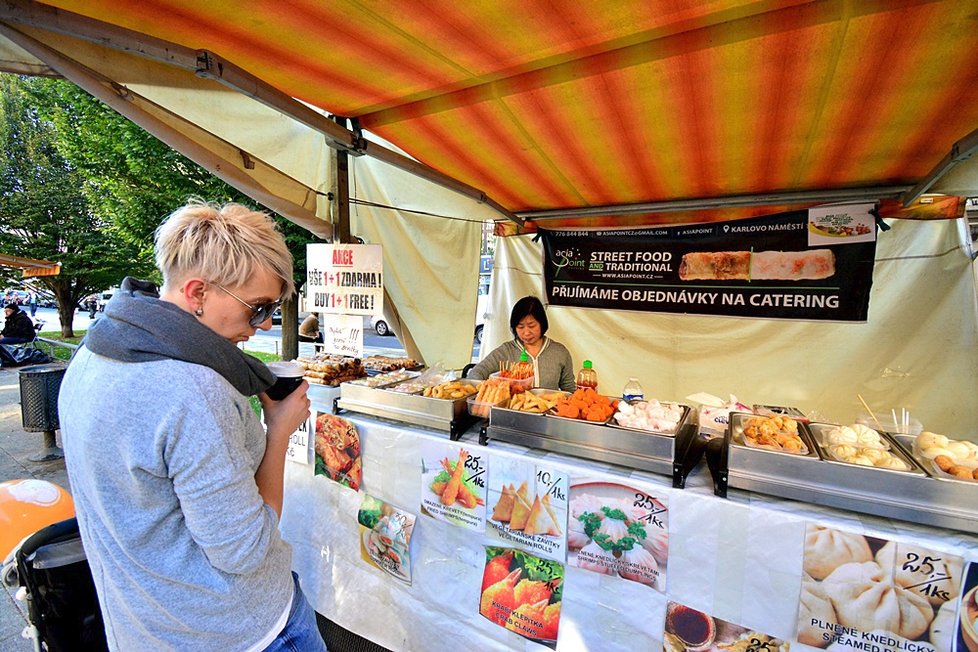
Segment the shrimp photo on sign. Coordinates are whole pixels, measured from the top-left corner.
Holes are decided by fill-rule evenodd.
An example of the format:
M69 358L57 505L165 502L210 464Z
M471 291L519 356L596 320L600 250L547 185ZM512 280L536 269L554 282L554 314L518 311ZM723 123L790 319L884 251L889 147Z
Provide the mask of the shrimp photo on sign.
M485 501L487 476L487 456L479 452L436 441L424 440L421 445L421 512L430 517L480 533L485 530L486 505Z

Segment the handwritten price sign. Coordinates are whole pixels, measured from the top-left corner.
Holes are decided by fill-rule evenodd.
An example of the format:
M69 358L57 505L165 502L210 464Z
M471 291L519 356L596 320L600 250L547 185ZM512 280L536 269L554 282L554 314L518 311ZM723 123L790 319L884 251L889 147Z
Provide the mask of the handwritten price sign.
M327 352L346 356L363 358L363 317L348 315L327 315L324 327L324 347Z

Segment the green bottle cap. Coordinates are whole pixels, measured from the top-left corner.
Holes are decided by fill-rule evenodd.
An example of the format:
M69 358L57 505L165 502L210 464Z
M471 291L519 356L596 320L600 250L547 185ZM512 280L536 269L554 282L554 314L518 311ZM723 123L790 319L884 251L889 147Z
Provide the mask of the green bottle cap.
M584 360L583 363L583 367L586 369L591 369L592 367L592 361L588 360Z

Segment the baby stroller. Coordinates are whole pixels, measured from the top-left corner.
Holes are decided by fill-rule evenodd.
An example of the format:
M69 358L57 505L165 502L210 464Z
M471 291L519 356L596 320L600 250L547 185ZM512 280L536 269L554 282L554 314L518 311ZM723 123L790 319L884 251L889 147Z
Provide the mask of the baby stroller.
M13 554L16 562L4 567L3 581L10 586L20 586L18 598L25 593L30 624L27 630L32 637L36 652L97 652L108 651L103 622L91 573L82 544L76 518L71 518L43 528L26 539Z

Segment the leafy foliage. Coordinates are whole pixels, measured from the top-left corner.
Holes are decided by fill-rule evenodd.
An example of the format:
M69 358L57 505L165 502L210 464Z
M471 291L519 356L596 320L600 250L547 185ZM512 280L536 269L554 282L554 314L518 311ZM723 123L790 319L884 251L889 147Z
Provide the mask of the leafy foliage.
M69 82L1 74L0 79L0 144L6 159L0 163L0 231L3 253L62 262L62 275L39 281L57 297L64 335L70 335L73 310L84 296L116 284L127 274L159 281L152 259L153 233L164 218L194 196L218 203L233 201L255 207L256 203ZM276 215L278 223L295 258L295 280L298 288L305 281L305 244L315 239L304 229ZM0 281L12 278L9 270L0 269Z
M71 336L74 308L84 296L118 283L125 274L143 272L152 268L147 249L122 237L116 226L93 209L83 189L85 179L72 164L62 156L57 145L59 134L52 124L43 118L37 103L44 100L44 87L52 81L1 75L0 82L0 145L3 155L0 165L0 227L4 252L17 256L62 262L61 275L37 279L58 299L63 335Z

